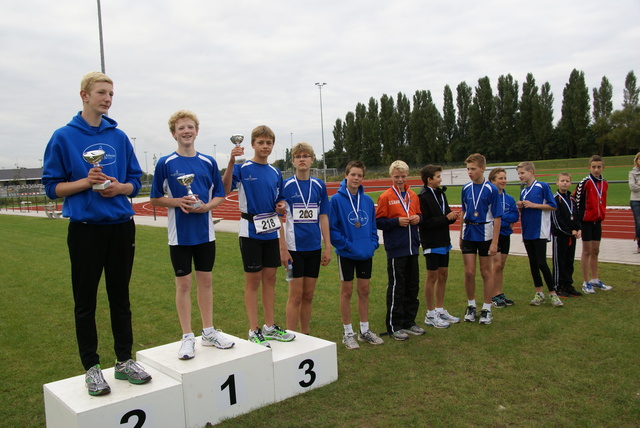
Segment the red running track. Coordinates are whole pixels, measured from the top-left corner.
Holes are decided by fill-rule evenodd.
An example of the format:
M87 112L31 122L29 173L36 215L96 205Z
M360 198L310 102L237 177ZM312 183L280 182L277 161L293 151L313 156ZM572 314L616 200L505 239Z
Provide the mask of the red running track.
M635 228L632 213L630 209L607 209L606 218L603 224L603 237L607 238L624 239L634 240ZM224 203L217 208L212 213L213 217L229 220L240 220L240 214L237 199L238 195L235 191L228 195ZM154 207L148 202L142 203L132 204L137 215L146 215L151 216L154 212ZM365 187L370 188L379 186L381 190L389 186L389 179L381 179L377 180L366 180ZM336 182L331 182L326 184L329 196L334 195L338 190L340 183ZM408 183L416 189L422 186L422 181L419 179L410 179ZM155 207L155 213L159 216L167 216L167 208ZM521 233L520 223L518 222L513 225L514 233ZM457 222L451 226L451 230L459 230L461 224ZM459 207L453 207L454 210L459 210Z

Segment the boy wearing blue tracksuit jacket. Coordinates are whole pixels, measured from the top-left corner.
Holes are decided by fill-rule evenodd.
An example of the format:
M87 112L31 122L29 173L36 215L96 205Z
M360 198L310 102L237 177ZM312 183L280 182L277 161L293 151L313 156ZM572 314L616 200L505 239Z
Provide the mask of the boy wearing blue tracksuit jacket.
M112 391L103 376L97 351L98 339L95 320L97 289L104 269L111 316L111 322L116 358L115 377L136 384L146 383L152 377L131 358L133 340L129 294L129 283L134 259L135 237L134 212L127 198L136 196L141 186L142 172L127 135L117 128L117 122L106 116L112 103L113 83L109 77L98 71L83 76L80 93L84 108L68 124L54 132L44 152L43 182L47 196L52 199L64 198L62 216L70 218L68 235L77 342L82 363L86 371L85 384L90 395L104 395ZM101 151L104 155L98 166L93 166L84 159L84 153ZM109 179L110 185L104 186Z
M544 277L549 293L549 298L553 307L559 307L563 305L556 293L552 275L546 260L546 251L547 243L551 236L551 211L557 210L557 205L548 184L539 182L535 178L535 165L529 161L518 164L517 168L519 180L527 186L522 189L517 205L521 212L521 220L523 241L529 260L530 269L536 292L533 300L529 303L533 306L538 306L546 300L542 290L542 277Z
M492 301L494 307L501 308L514 305L514 301L507 298L503 291L503 278L504 268L510 249L510 237L513 232L512 224L517 222L519 218L519 211L516 205L515 199L506 192L507 177L505 168L493 168L489 175L489 181L497 187L499 192L499 201L498 203L502 205L503 211L500 224L500 234L498 240L497 254L493 258L494 294Z
M368 314L368 304L369 286L372 268L372 259L375 251L379 246L376 223L376 214L374 204L371 198L364 194L364 189L361 183L364 177L365 167L361 161L351 161L346 168L345 177L337 194L330 199L330 231L331 243L338 257L341 289L340 294L340 310L344 329L343 344L349 349L359 349L351 323L350 299L352 294L354 273L357 278L358 308L360 320L360 329L357 337L359 341L367 342L376 345L383 344L382 340L369 329Z

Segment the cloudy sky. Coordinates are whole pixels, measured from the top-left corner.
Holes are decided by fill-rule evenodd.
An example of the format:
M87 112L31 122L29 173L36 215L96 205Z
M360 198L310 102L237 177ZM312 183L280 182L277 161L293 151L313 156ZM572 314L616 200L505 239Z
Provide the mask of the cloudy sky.
M562 92L573 68L584 71L589 88L597 87L605 74L614 86L614 109L621 106L625 75L631 70L640 76L640 0L487 0L481 1L445 0L323 0L222 1L200 0L101 0L106 72L115 82L115 100L109 114L132 139L143 169L153 170L153 156L170 154L176 145L168 131L167 119L175 110L188 108L200 117L201 127L196 146L200 151L215 155L223 167L232 147L228 137L237 132L248 136L254 126L267 123L277 134L273 162L294 142L306 141L322 152L319 82L327 82L322 91L325 149L331 149L334 120L355 109L356 103L402 92L410 98L416 90L430 90L438 107L442 107L442 91L447 83L454 89L462 80L475 88L479 77L488 76L494 87L500 75L511 73L520 84L531 71L538 85L548 81L555 96L555 119L559 120ZM55 129L67 123L81 108L78 83L84 73L101 69L96 0L32 0L20 2L0 1L0 148L0 168L39 167L47 141Z

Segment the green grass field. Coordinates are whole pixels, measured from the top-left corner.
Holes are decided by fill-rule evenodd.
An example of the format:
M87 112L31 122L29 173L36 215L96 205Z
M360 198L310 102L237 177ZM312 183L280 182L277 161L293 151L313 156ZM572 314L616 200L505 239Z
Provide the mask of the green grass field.
M322 270L315 295L312 334L338 343L339 378L335 383L225 422L220 426L285 427L312 426L316 427L501 426L602 426L637 427L640 420L639 308L640 286L638 266L607 264L601 265L601 276L614 290L566 301L563 308L528 306L534 294L525 258L510 257L505 274L505 291L517 304L513 307L495 310L492 326L460 324L445 330L428 330L427 335L399 343L388 338L382 347L364 346L359 351L347 351L340 343L342 328L338 308L338 277L336 260ZM1 215L0 324L1 385L0 427L45 427L42 384L83 374L76 348L66 235L67 221ZM166 240L166 229L138 226L136 259L131 286L136 351L179 340L180 331L174 304L174 287ZM243 276L236 234L218 233L218 256L214 270L214 324L226 332L244 339L248 329L243 301ZM384 330L386 274L386 260L382 247L376 254L371 288L370 323L375 332ZM462 284L462 263L459 253L452 253L446 309L460 317L467 303ZM98 319L103 367L112 367L114 359L105 291L100 287ZM276 301L277 320L283 325L287 289L283 271L279 273ZM199 326L198 311L193 312L193 326ZM418 322L425 315L421 306Z

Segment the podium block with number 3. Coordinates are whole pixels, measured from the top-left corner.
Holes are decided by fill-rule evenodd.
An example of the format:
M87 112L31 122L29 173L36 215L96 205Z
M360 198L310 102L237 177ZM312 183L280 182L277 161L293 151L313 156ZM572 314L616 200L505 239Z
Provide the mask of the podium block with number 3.
M338 379L336 343L328 341L299 333L295 333L297 337L292 342L282 343L271 341L274 372L275 400L280 401L290 397L333 382Z

